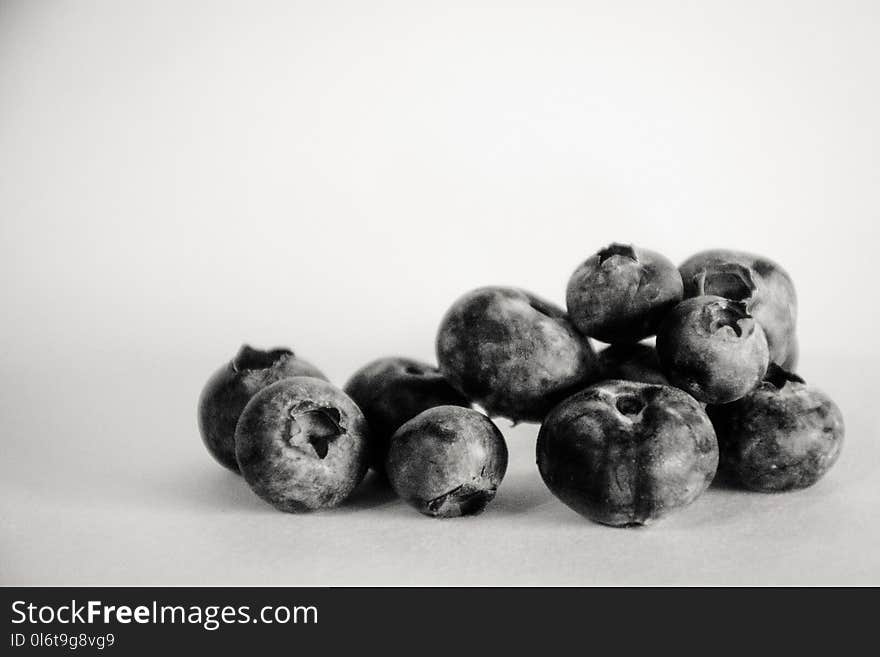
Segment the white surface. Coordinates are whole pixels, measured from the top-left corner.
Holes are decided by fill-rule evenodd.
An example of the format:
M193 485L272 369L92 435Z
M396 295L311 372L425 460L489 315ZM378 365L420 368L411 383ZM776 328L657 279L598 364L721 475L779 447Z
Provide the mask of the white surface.
M875 264L880 216L880 8L870 1L791 3L571 3L552 6L393 2L229 3L115 3L109 2L6 2L0 5L0 339L0 584L301 584L880 583L877 387ZM430 520L367 487L345 509L303 517L275 513L206 456L195 429L195 400L207 376L243 343L291 346L340 382L375 356L396 353L432 360L435 324L456 295L492 282L519 284L560 303L568 276L581 259L611 240L632 241L680 260L703 247L723 245L759 251L780 261L794 277L800 294L801 373L835 397L845 414L848 440L839 464L817 487L796 494L768 496L713 489L688 510L644 531L611 530L582 520L546 492L533 464L534 425L507 430L512 464L495 503L480 517L453 521Z

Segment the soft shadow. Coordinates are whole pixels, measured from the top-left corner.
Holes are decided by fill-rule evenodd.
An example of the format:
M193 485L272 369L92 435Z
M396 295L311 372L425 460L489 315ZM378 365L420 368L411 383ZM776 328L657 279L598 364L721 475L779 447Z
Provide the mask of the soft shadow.
M200 508L224 511L237 510L247 510L274 513L273 508L251 491L242 477L232 472L218 467L210 469L170 473L169 478L162 487L163 493L177 504L184 504L188 503Z
M386 477L371 470L349 498L344 501L340 508L348 510L364 510L387 506L399 500Z
M734 478L728 474L722 471L718 471L710 485L710 488L721 491L744 492L752 492L736 482Z
M168 473L161 485L162 497L178 506L188 504L203 509L249 511L277 514L277 510L254 494L241 476L221 468L213 468L198 471ZM399 500L385 478L378 475L371 471L351 495L337 508L342 511L366 510L390 505Z
M553 501L553 496L542 482L538 473L521 473L505 478L500 487L498 493L491 506L494 511L513 515L527 513L542 505Z

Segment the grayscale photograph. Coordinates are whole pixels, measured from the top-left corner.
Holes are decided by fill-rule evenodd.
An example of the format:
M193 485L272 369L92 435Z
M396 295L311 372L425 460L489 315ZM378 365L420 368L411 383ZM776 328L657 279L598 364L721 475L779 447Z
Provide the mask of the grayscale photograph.
M0 581L12 648L106 645L121 654L150 634L141 622L219 642L316 622L343 634L344 588L414 589L395 603L427 618L446 613L420 597L417 589L867 587L880 585L880 443L877 263L880 240L880 3L865 1L403 1L0 0L0 336ZM378 614L386 603L359 597L360 614ZM68 634L44 633L70 615Z

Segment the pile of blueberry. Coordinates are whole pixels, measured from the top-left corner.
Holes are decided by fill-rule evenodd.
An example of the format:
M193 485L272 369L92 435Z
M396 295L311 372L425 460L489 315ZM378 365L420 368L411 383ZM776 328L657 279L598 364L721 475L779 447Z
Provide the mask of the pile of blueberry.
M319 369L285 349L262 351L246 346L208 381L199 401L199 426L206 447L221 464L242 475L256 494L280 510L293 512L333 507L349 496L371 467L407 502L428 516L450 517L479 513L491 502L507 468L507 447L491 416L541 424L537 442L537 464L544 482L561 501L592 520L614 526L644 525L694 501L718 475L735 485L766 493L810 487L837 461L845 432L841 413L832 400L792 372L797 362L796 293L789 275L771 260L740 252L713 249L693 256L678 267L656 252L615 243L591 256L576 269L567 286L567 311L518 288L484 286L457 299L442 319L435 344L439 367L400 357L380 358L357 371L342 390L332 385ZM596 354L591 339L609 344Z

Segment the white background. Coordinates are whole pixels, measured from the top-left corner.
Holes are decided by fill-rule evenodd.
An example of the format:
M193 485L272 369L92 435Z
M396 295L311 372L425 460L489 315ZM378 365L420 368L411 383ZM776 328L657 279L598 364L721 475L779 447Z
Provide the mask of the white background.
M880 583L877 387L877 257L880 211L880 6L876 2L397 2L4 2L0 4L0 551L1 584L331 584ZM653 248L678 261L707 246L743 248L773 257L794 276L800 295L801 374L835 397L847 418L847 443L838 466L816 488L773 497L713 488L691 508L647 530L613 530L589 523L552 498L534 467L535 425L507 429L512 465L495 501L482 517L432 521L367 485L341 510L304 516L276 513L209 458L196 432L195 403L205 379L245 341L259 346L290 345L341 384L358 366L379 355L400 354L433 360L434 330L444 310L463 291L488 283L517 284L562 303L567 277L580 261L612 239Z

